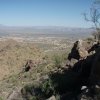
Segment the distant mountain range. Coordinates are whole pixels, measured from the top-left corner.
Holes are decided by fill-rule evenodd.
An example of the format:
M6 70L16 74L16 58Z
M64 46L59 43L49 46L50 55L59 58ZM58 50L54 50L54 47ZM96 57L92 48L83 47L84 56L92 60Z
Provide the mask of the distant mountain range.
M15 26L11 27L13 26L8 26L0 25L0 36L7 36L11 35L9 36L13 35L17 36L15 35L28 35L32 34L30 35L35 34L39 34L37 35L42 34L46 34L44 35L52 34L50 35L55 34L55 35L58 34L74 34L78 35L78 34L82 35L82 34L86 35L90 35L94 30L93 28L73 28L58 26L40 26L26 27L23 26L19 27L20 26L16 27Z

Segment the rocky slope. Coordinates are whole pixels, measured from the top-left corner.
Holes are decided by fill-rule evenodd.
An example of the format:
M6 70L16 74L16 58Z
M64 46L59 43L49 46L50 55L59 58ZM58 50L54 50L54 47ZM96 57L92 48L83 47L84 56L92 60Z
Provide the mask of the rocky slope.
M100 60L100 45L99 43L94 41L95 40L80 40L75 42L69 54L66 62L66 66L62 66L59 62L60 61L56 56L55 62L57 63L53 64L50 64L50 61L49 64L47 58L42 56L42 58L41 62L38 62L38 64L32 60L27 60L25 64L24 62L24 67L23 71L16 74L14 74L7 78L2 80L4 82L0 83L0 86L2 86L0 93L1 97L3 95L5 96L4 100L99 100L100 98L100 86L99 88L100 82ZM6 51L4 50L4 48L2 52ZM9 47L10 49L12 48L10 47ZM6 88L3 87L5 86Z
M84 41L80 40L75 42L71 51L68 57L66 65L50 72L47 77L46 76L40 76L40 79L32 83L18 89L14 90L13 91L7 98L7 100L46 100L99 100L100 98L100 86L99 88L100 82L100 60L100 44L96 42L92 41Z

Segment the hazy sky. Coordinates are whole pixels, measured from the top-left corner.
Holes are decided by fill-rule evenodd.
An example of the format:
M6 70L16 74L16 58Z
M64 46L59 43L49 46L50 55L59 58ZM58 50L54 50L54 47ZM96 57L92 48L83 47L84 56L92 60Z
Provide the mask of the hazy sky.
M89 23L85 22L83 17L82 13L87 12L89 12L88 11L90 7L91 3L94 0L0 0L0 24L13 26L59 26L76 27L89 27L90 25Z

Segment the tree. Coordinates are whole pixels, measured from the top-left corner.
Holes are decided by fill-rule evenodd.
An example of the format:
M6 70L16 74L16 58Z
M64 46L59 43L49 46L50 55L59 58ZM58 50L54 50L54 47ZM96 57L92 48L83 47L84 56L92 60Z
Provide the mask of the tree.
M90 9L90 13L89 13L88 18L86 13L84 13L85 20L93 23L94 25L95 31L96 29L95 35L95 39L99 41L100 41L100 0L94 0L94 1Z

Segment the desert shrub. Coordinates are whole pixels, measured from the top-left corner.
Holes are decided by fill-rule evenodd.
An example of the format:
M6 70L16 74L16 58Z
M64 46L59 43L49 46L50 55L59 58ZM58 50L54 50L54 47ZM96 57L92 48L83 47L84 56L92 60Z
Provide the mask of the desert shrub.
M55 56L53 58L55 67L59 67L58 68L62 66L62 60L61 56L57 55L53 55Z
M35 96L33 96L28 99L30 100L37 100L37 97Z
M93 38L89 37L88 39L87 37L87 42L90 44L93 40Z
M67 73L67 71L63 73L50 73L49 78L43 81L42 84L37 85L39 86L33 85L26 85L23 90L22 93L24 96L24 98L29 98L29 100L44 100L52 96L53 95L55 95L56 99L59 100L60 100L60 95L61 95L69 91L73 93L70 95L76 95L78 89L79 91L80 87L80 82L78 78L78 74L73 72L68 71Z
M54 93L55 95L54 84L52 84L52 80L50 79L46 80L46 81L42 83L41 88L42 91L46 97L49 97L53 95Z
M23 99L24 98L30 100L44 100L50 97L50 95L51 97L54 91L53 86L50 81L51 80L44 80L46 81L41 84L37 86L32 84L29 84L25 86L22 90Z
M21 92L22 92L23 96L25 95L26 96L31 95L32 96L33 95L33 91L34 85L29 85L31 84L24 86L24 87Z
M0 99L1 100L3 100L1 96Z
M63 53L62 56L62 61L66 61L69 53Z

